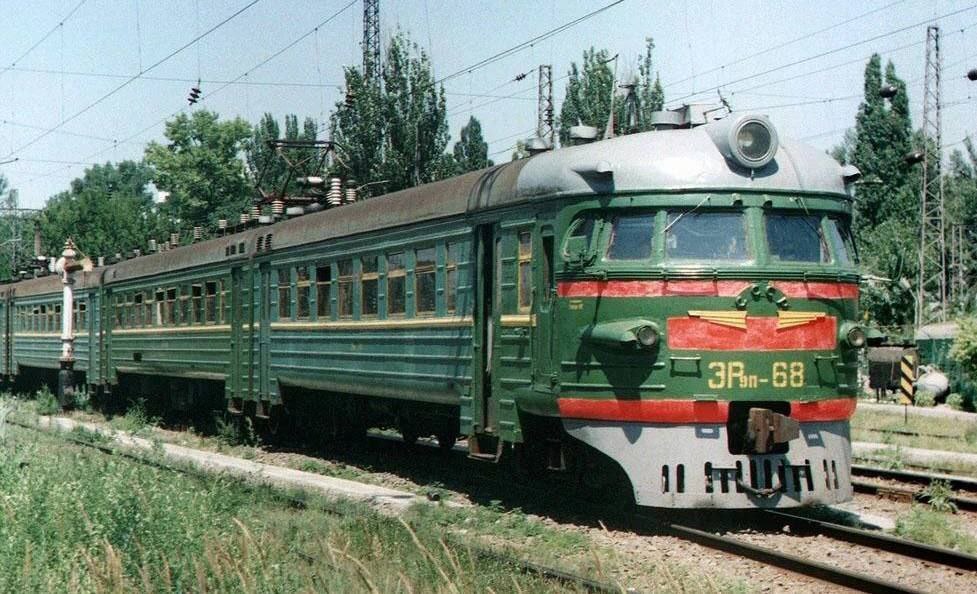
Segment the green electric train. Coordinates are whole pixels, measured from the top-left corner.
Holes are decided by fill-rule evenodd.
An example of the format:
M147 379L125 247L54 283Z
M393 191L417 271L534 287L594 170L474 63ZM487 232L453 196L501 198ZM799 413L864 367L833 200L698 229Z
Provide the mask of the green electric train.
M858 276L849 228L852 206L849 190L858 172L803 144L781 141L767 117L735 114L716 120L695 106L661 114L653 131L568 147L430 184L227 234L221 237L71 273L73 296L65 301L61 277L48 276L0 285L0 373L13 379L63 367L64 316L72 316L73 374L95 393L142 393L169 409L188 410L216 401L231 414L250 418L271 431L294 431L346 440L371 427L396 428L407 442L431 434L446 448L463 437L473 458L491 461L511 458L532 472L561 474L600 489L621 484L637 505L659 507L781 507L845 501L851 497L849 423L857 390L856 360L866 335L857 323Z

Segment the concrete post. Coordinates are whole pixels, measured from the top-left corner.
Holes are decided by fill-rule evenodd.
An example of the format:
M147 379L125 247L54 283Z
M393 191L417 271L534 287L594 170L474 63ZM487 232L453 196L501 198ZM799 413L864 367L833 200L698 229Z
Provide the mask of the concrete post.
M74 395L74 340L73 317L74 307L73 288L74 280L71 273L80 268L75 259L77 253L72 239L68 238L65 244L62 256L56 264L56 270L61 274L63 286L62 317L62 330L61 335L62 347L57 395L60 406L64 409L72 403Z

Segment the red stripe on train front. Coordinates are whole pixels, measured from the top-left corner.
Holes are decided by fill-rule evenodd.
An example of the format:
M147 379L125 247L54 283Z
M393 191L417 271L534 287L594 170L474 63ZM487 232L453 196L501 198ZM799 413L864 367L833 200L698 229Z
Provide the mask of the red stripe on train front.
M562 281L558 283L558 294L562 297L659 297L682 296L705 296L736 297L753 284L747 281L707 280L619 280L589 281ZM858 299L858 285L849 283L777 281L770 283L788 297L810 299Z
M791 417L801 422L830 421L849 419L854 414L857 402L855 398L838 399L803 402L791 402Z
M728 422L729 401L655 400L633 400L570 398L558 398L558 407L562 417L585 420L675 424L719 424ZM854 412L856 403L854 397L810 402L791 402L791 417L801 422L822 422L848 420Z
M745 319L746 329L725 326L701 318L671 318L667 320L667 343L669 348L681 350L732 351L822 350L834 350L837 346L836 319L831 316L825 316L801 325L788 328L778 329L779 318L775 317L749 317Z

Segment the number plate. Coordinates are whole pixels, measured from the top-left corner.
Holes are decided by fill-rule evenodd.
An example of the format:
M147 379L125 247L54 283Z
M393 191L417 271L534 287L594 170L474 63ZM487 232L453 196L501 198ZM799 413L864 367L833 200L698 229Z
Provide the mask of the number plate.
M712 374L708 380L708 385L710 389L720 390L725 389L770 387L779 389L796 388L801 388L805 386L805 363L798 361L777 361L772 363L771 367L762 372L754 373L748 373L746 364L741 361L710 362L708 368Z

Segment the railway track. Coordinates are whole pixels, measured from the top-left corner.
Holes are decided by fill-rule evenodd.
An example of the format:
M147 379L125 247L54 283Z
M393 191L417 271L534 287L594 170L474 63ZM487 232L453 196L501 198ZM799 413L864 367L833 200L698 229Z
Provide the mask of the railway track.
M863 479L853 478L852 483L856 491L876 495L891 497L909 501L927 501L928 497L924 490L935 481L945 482L950 489L957 493L948 498L958 509L977 512L977 480L954 475L926 473L917 471L893 470L857 464L852 466L852 474ZM880 482L876 480L862 480L867 478L890 482ZM915 488L901 485L915 485Z
M863 592L885 594L895 594L920 593L922 591L880 578L848 570L770 548L752 544L730 536L718 534L687 525L674 523L662 524L667 532L689 541L708 547L801 574L823 581Z

